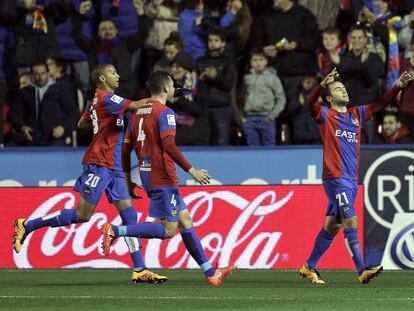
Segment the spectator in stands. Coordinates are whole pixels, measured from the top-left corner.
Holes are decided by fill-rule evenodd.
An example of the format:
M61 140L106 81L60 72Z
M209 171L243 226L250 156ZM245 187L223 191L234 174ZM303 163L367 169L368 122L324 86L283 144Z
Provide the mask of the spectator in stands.
M405 15L402 22L402 28L400 32L398 34L398 41L401 49L406 51L404 53L404 58L406 59L410 59L411 57L411 46L414 42L414 36L413 38L414 28L414 8L410 13L410 14Z
M367 37L367 48L369 52L378 54L383 62L385 67L387 60L389 41L389 32L387 28L382 19L378 18L377 14L373 12L367 7L363 7L359 14L358 19L357 25L363 28Z
M139 19L136 14L137 10L137 6L142 6L142 0L93 0L93 3L96 14L96 23L98 27L102 20L110 19L115 24L120 37L125 38L132 36L139 30Z
M154 65L161 57L165 48L165 40L169 37L172 32L178 32L178 10L176 2L172 0L150 0L145 6L145 12L151 21L152 19L152 25L149 31L149 34L145 42L144 54L146 73L149 74Z
M262 51L251 53L250 62L251 69L249 73L244 76L243 81L244 94L243 99L243 112L245 116L244 127L248 146L261 146L259 145L270 146L275 145L276 133L276 119L285 108L286 100L282 84L274 68L267 67L268 62L267 57Z
M49 75L56 83L61 84L61 87L66 89L69 92L71 92L73 99L74 97L76 101L79 105L79 102L77 94L77 90L72 77L67 74L67 63L63 59L55 57L49 57L46 62L47 63ZM80 108L83 108L83 102L80 106ZM80 109L81 111L84 109Z
M102 63L109 63L114 65L121 77L117 94L126 98L135 98L137 93L135 76L132 70L131 58L133 53L143 44L148 32L149 25L147 17L144 14L144 7L142 0L134 0L135 11L139 17L139 21L138 30L136 34L123 40L118 34L118 30L114 22L109 19L102 20L99 24L97 39L92 39L86 36L82 31L82 24L84 15L92 8L92 1L83 1L80 6L79 13L75 14L73 22L72 35L79 47L88 55L89 67L92 68L97 64Z
M371 53L367 48L367 36L363 27L357 26L351 30L350 37L350 46L353 48L341 55L335 51L331 51L330 55L333 66L337 68L350 97L350 102L360 105L374 101L380 94L379 81L384 75L384 65L379 56L375 53ZM366 121L364 127L364 136L363 142L372 143L375 133L375 121Z
M403 123L406 124L412 136L414 136L414 87L410 86L412 87L405 88L402 93L400 103L400 110L401 114L400 116ZM401 72L406 71L414 75L414 41L406 50L404 56L406 57L402 59L401 68Z
M222 30L226 33L226 53L232 56L239 57L242 52L243 51L250 36L250 32L253 20L248 6L245 0L229 0L227 3L227 10L225 15L220 20L218 24L214 23L210 18L204 18L201 25L209 31L211 31L218 28Z
M19 75L18 80L19 85L19 89L25 88L25 87L30 85L32 82L32 77L31 73L27 72L23 72L23 73Z
M191 55L181 50L174 59L172 67L172 75L176 88L181 88L185 91L184 95L175 98L173 103L168 105L176 112L176 122L177 126L176 141L177 145L208 145L210 142L210 130L208 118L208 108L205 102L196 100L196 87L197 79L193 64Z
M326 29L335 27L338 15L341 8L342 0L299 0L299 4L305 7L311 11L316 17L319 29L322 31Z
M207 34L214 29L209 29L207 25L215 24L220 27L227 28L235 22L236 16L231 11L227 11L224 15L221 15L224 10L220 1L209 1L205 3L203 0L183 0L182 5L183 9L179 16L178 26L178 30L184 42L184 50L192 55L194 61L205 55L207 50Z
M23 71L30 71L30 67L35 63L45 61L48 56L58 56L58 48L56 28L56 24L61 22L57 9L57 2L51 2L44 5L40 5L34 0L25 0L21 1L11 0L3 0L0 13L4 21L12 26L15 43L14 61L19 74Z
M405 126L401 122L398 115L394 112L387 112L383 115L382 128L382 133L376 136L374 143L379 144L406 144L414 142L410 137L408 131Z
M307 9L292 0L274 0L274 6L261 17L254 25L251 36L254 47L263 48L263 50L269 58L269 64L277 69L278 75L281 77L288 103L296 97L296 93L304 77L310 73L312 67L316 63L315 52L319 36L318 27L315 16Z
M318 53L318 64L319 74L325 76L331 72L332 68L332 62L330 54L333 53L337 53L341 54L344 52L344 48L341 43L341 34L339 29L333 28L328 28L322 32L322 47ZM303 87L303 82L302 85Z
M227 146L229 143L229 136L231 116L231 91L235 83L236 70L233 59L224 54L225 46L225 33L219 30L214 30L208 36L208 54L197 61L196 66L199 82L197 101L200 101L202 105L207 105L209 108L209 118L211 127L216 130L216 139L215 143L221 146Z
M80 88L85 96L88 89L89 83L89 71L90 71L86 54L78 47L71 34L72 26L72 16L79 11L80 5L83 0L63 0L58 2L61 6L62 13L65 17L65 21L57 26L59 50L59 57L64 60L65 60L68 65L71 74L74 78L76 86ZM94 33L93 22L95 15L95 11L93 7L85 14L82 31L86 36L92 38Z
M172 32L169 37L165 40L164 44L164 48L162 57L156 62L153 68L153 71L165 71L171 73L173 61L178 53L183 50L183 43L181 38L178 32Z
M181 3L182 12L179 14L178 25L178 31L182 38L184 43L184 50L192 56L194 62L199 58L205 55L207 48L207 33L203 29L200 22L198 26L196 24L196 20L204 15L204 5L202 0L183 0Z
M321 144L321 139L319 130L318 125L311 117L308 110L308 105L306 105L306 99L312 90L318 83L318 82L315 76L306 76L303 81L300 88L297 93L297 97L288 108L289 113L293 116L293 124L292 128L293 136L293 142L296 144Z
M72 132L79 117L79 112L76 101L70 91L55 82L49 77L47 63L38 63L33 65L32 69L33 75L33 83L19 90L18 96L16 102L11 103L8 118L14 129L24 135L23 145L42 146L64 146L71 145Z

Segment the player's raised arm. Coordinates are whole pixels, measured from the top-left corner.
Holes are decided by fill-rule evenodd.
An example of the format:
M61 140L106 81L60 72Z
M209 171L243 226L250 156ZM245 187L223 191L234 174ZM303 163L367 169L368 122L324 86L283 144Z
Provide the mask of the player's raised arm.
M370 119L372 115L384 109L387 105L391 103L393 99L397 96L399 92L409 84L413 79L412 75L405 70L400 76L397 81L393 88L392 88L386 92L372 103L366 105L366 109L367 119Z

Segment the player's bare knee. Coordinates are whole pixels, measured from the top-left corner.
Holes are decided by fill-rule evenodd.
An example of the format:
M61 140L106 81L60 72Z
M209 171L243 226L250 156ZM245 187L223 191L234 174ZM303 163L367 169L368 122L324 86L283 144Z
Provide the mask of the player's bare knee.
M178 225L178 223L174 222L175 223L167 222L164 227L165 229L165 237L166 239L171 238L175 235Z
M358 217L354 216L349 218L343 219L343 224L344 228L357 228L358 224L357 218Z
M180 229L187 229L193 227L193 222L190 214L188 209L185 209L181 211L179 219L179 225Z
M88 222L90 219L92 215L93 214L90 214L78 213L78 221L79 223Z
M339 232L342 227L342 223L338 223L335 218L331 216L327 216L325 220L324 226L324 230L328 232L330 234L334 236Z

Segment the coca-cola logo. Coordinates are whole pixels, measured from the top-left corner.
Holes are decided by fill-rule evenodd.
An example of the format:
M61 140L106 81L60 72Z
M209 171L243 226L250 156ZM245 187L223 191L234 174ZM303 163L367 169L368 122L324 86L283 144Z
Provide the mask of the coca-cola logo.
M180 191L191 212L196 232L211 262L220 266L233 262L240 268L273 268L290 269L299 267L309 256L316 236L323 223L327 201L322 185L261 185L259 186L201 186L181 187ZM48 268L107 267L131 267L131 261L127 246L123 238L114 242L109 257L103 257L100 248L101 239L100 228L106 221L120 226L121 220L116 209L103 197L90 221L86 223L57 228L41 228L28 236L19 254L14 253L9 239L0 239L0 268ZM11 237L13 233L13 222L18 216L31 219L54 213L60 210L76 208L79 201L79 194L68 188L19 188L0 189L1 202L0 213L5 216L0 218L0 236ZM179 232L170 240L142 240L144 258L148 267L199 268L186 250ZM334 242L319 264L321 269L352 269L353 264L343 243L339 240ZM147 213L149 202L148 198L134 202L139 222L154 221ZM355 204L359 219L363 222L362 191L359 190ZM6 208L14 205L14 209ZM360 237L362 243L362 231Z
M258 232L258 229L267 216L282 208L292 197L295 191L291 191L279 200L275 191L265 191L251 201L246 200L241 196L230 191L217 191L213 192L197 191L185 197L184 200L191 209L191 213L194 220L194 227L209 226L209 219L214 215L215 202L224 201L237 212L234 221L220 232L212 231L202 237L201 242L206 249L212 253L210 260L221 265L227 265L234 252L243 242L248 245L235 259L236 265L243 268L266 267L273 267L280 256L270 251L275 248L282 234L281 232ZM100 237L96 235L103 223L110 222L116 225L122 224L119 215L110 220L105 213L98 212L93 215L88 223L57 228L48 228L40 241L40 251L46 258L57 256L66 248L70 248L71 252L78 258L88 257L88 259L64 265L63 267L127 267L130 265L117 257L128 254L128 249L122 239L118 239L111 249L111 255L109 259L100 256ZM148 241L145 253L145 259L149 266L156 267L191 268L197 266L185 250L180 235L176 235L175 237L166 242L153 239ZM30 219L36 218L55 211L55 206L64 202L64 208L71 209L76 207L74 194L70 192L64 192L56 195L47 200L42 204L30 215ZM34 267L30 260L32 241L39 233L35 231L28 236L19 254L14 254L14 258L17 268L29 268ZM252 258L259 249L260 245L262 252L258 257ZM138 214L138 222L142 217L142 213ZM94 237L91 242L87 240L90 236ZM171 266L171 257L176 258Z

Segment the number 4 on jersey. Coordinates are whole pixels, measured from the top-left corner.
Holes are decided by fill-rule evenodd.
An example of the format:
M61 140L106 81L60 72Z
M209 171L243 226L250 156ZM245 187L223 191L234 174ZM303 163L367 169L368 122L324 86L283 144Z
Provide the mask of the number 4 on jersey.
M138 133L137 141L141 142L141 147L143 147L145 138L146 136L143 130L142 131L142 127L144 119L142 117L139 122L139 126Z

